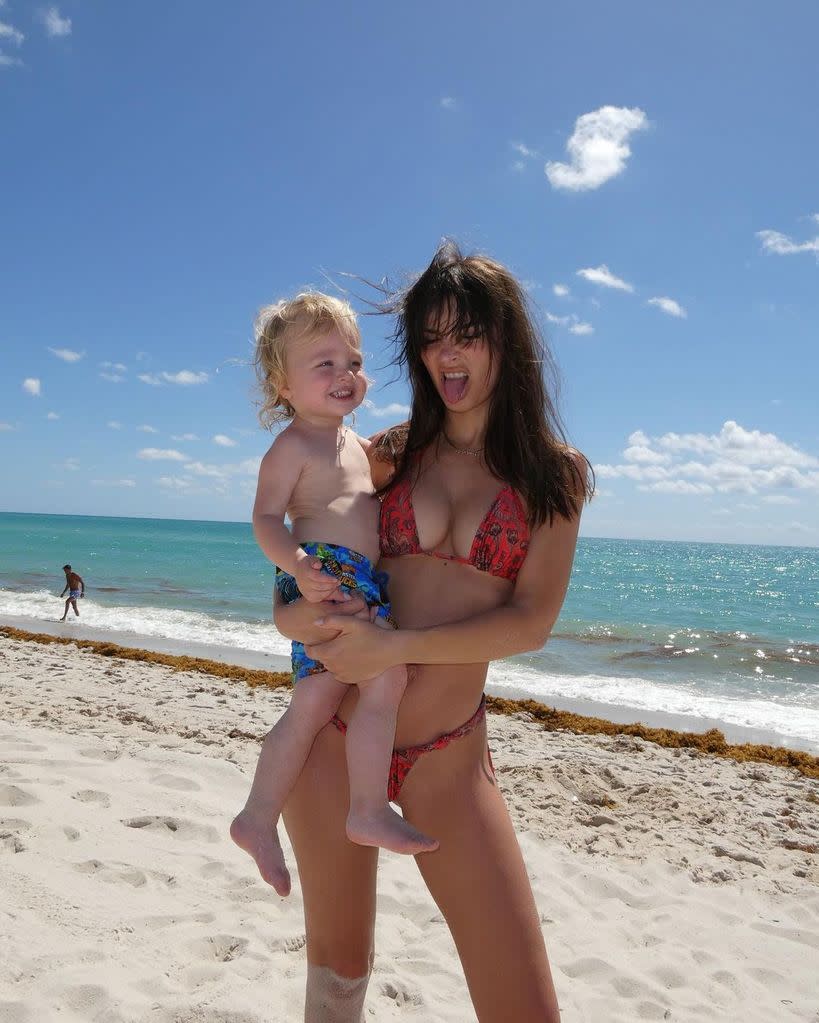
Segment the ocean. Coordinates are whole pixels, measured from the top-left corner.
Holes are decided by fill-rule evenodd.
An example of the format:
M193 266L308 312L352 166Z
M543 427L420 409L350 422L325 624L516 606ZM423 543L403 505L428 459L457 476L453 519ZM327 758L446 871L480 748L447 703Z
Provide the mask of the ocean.
M580 538L567 599L550 641L541 650L493 664L488 689L500 695L527 696L548 704L614 718L697 729L720 726L730 738L774 742L819 752L819 549ZM249 524L171 520L0 513L0 620L21 615L51 623L62 615L63 564L69 561L86 580L87 596L80 604L81 624L111 633L113 640L126 643L123 633L169 642L180 651L211 646L268 655L288 655L289 644L269 622L274 570L257 548Z

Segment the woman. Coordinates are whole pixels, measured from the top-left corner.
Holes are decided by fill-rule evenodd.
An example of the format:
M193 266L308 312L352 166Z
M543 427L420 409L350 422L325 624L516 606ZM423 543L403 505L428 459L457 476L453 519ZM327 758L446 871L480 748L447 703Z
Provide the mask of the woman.
M412 678L400 707L390 793L408 821L440 842L439 850L417 857L418 868L452 931L478 1019L484 1023L558 1023L559 1012L535 904L509 814L495 780L487 746L483 691L489 661L542 647L555 623L568 585L583 501L591 495L590 468L583 456L567 447L543 380L544 353L518 284L505 268L483 256L465 257L447 242L415 283L389 308L398 314L399 361L408 368L413 397L409 423L377 438L370 451L374 480L381 493L381 565L390 577L389 592L400 629L388 634L362 619L348 616L361 605L308 605L302 601L276 609L276 625L285 636L298 639L342 681L359 683L398 663L413 665ZM359 1022L373 956L377 851L348 843L343 832L348 800L343 734L358 691L352 685L335 718L319 735L283 816L297 860L305 904L308 969L305 1021Z

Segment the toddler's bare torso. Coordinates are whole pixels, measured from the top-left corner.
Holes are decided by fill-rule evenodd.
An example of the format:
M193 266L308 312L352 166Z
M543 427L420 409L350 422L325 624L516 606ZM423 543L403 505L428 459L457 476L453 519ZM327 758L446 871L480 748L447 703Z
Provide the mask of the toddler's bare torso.
M346 430L336 438L311 438L310 450L289 503L288 512L294 538L301 543L312 541L345 546L363 555L375 564L379 555L378 532L379 500L375 497L368 459L360 441L351 430Z

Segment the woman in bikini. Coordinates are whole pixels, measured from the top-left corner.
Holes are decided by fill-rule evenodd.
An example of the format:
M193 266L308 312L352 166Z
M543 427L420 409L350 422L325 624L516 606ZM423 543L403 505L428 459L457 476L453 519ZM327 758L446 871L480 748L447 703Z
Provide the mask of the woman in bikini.
M395 304L400 363L407 367L413 395L409 423L384 433L372 447L374 485L381 490L381 566L390 575L389 592L400 629L390 633L350 614L361 605L308 605L301 601L276 608L276 623L282 634L302 641L341 681L360 683L399 663L415 666L399 711L389 795L416 828L439 839L439 850L417 857L417 864L454 937L478 1020L488 1023L559 1023L559 1011L534 899L506 806L495 779L487 745L483 692L488 662L543 646L557 618L568 586L582 505L592 491L590 465L566 444L542 374L550 366L519 286L507 269L483 256L464 257L453 244L440 247L429 267ZM308 969L305 1023L359 1023L373 957L377 850L351 844L345 836L348 796L343 734L358 692L353 685L332 722L321 731L283 814L298 866L305 907Z

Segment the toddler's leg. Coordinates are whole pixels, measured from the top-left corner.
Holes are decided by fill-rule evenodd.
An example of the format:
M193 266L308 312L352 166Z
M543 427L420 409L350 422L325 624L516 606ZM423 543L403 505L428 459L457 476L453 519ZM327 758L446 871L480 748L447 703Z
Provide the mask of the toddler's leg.
M391 808L386 797L388 779L393 748L397 711L406 686L406 669L401 666L390 669L374 679L359 686L359 700L348 724L346 747L350 792L350 810L347 822L347 835L350 840L362 845L383 847L396 852L414 855L435 850L439 843L422 834Z
M296 683L289 707L265 738L257 764L251 789L245 806L231 824L230 833L233 840L255 860L262 877L282 896L289 894L290 880L277 834L277 823L285 802L302 769L317 733L332 718L347 688L329 672L303 677Z

